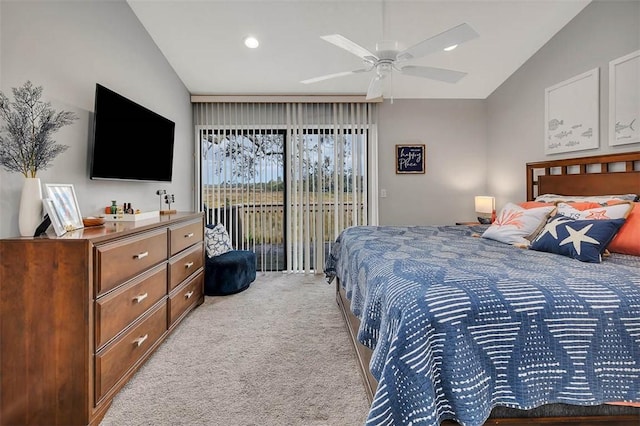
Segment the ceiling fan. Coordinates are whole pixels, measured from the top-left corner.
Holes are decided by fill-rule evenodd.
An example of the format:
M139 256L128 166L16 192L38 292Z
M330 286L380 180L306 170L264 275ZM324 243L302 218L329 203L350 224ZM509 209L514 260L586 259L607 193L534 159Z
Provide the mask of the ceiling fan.
M339 47L359 57L364 61L365 67L359 69L325 75L300 81L305 84L315 83L323 80L371 71L375 70L375 74L370 83L368 89L366 99L372 99L382 96L384 80L395 70L402 74L431 79L451 83L455 83L465 76L465 72L425 66L409 65L403 65L406 61L425 56L431 53L442 50L452 50L460 44L473 39L479 36L477 32L467 24L464 23L426 39L404 50L398 50L398 42L381 42L376 45L375 54L354 42L339 34L321 36L322 39Z

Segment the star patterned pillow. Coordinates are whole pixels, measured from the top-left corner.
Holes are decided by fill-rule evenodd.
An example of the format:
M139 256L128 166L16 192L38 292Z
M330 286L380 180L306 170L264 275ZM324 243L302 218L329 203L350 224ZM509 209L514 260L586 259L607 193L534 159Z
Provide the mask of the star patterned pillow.
M555 215L548 220L544 228L531 244L530 249L564 255L584 262L597 263L602 262L602 253L624 223L626 219L596 220L575 220L562 215Z
M206 252L208 257L214 257L232 250L233 249L228 232L227 232L223 224L214 225L206 225L205 230L205 244Z
M601 206L594 208L582 209L577 209L566 203L558 203L557 208L557 213L578 220L594 220L613 219L626 218L634 206L628 202L618 204Z

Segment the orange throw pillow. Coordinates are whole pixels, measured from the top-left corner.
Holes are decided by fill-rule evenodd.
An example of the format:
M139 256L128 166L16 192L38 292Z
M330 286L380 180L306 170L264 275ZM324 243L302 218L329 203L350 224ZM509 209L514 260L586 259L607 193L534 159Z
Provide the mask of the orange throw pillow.
M602 205L598 203L592 202L576 202L571 201L567 202L563 202L578 210L586 210L588 209L602 207ZM524 209L528 209L541 207L548 206L556 204L556 203L545 202L533 201L526 201L517 204Z
M565 203L578 210L582 211L594 208L598 208L602 207L602 205L597 203L591 202L567 202Z
M551 206L555 204L555 203L542 202L532 201L526 201L524 202L518 203L519 206L525 209L539 208L540 207Z
M640 256L640 202L635 202L632 209L628 215L625 222L609 245L607 247L609 251L637 256ZM607 203L612 205L618 203L612 202L614 203Z

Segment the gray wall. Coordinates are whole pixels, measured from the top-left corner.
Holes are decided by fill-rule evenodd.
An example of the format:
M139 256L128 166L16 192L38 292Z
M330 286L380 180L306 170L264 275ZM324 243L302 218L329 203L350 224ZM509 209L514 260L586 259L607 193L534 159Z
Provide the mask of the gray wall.
M395 100L392 105L388 100L381 106L379 122L379 189L386 189L388 197L380 199L380 224L446 224L475 218L472 196L482 194L496 195L498 207L509 201L524 200L526 194L524 164L529 161L638 150L639 144L608 147L608 61L640 48L640 2L596 1L587 7L486 100ZM56 159L52 168L38 173L44 183L74 183L83 216L96 214L113 199L130 202L144 210L158 209L155 189L165 188L176 196L178 210L193 209L193 137L189 94L124 0L83 2L73 1L1 1L0 6L0 88L5 93L29 80L45 88L44 96L55 108L75 111L81 119L56 134L56 140L71 147ZM88 179L87 153L96 81L176 121L176 145L173 183L167 184L92 181ZM601 140L599 149L562 155L544 156L544 88L596 67L600 67ZM0 171L0 238L17 234L17 214L23 176ZM395 143L425 143L427 152L426 174L422 175L395 175Z
M393 104L386 100L381 107L379 117L379 188L387 190L387 197L379 199L379 222L384 225L433 224L441 225L470 220L475 217L473 196L484 195L486 188L486 166L487 126L485 100L395 100ZM414 143L426 144L426 174L395 174L395 144Z
M68 150L57 157L50 168L37 173L43 183L73 183L83 217L98 214L111 200L126 201L143 210L158 210L159 198L155 194L156 189L166 189L176 197L175 209L182 210L193 210L193 155L194 147L190 98L187 90L124 0L94 1L2 1L0 3L0 89L11 98L11 88L20 86L30 79L34 85L44 86L43 100L49 101L56 110L71 110L81 118L53 135L57 142L70 146ZM88 175L88 152L96 83L102 84L174 121L176 126L173 179L172 183L138 183L89 180ZM23 179L22 175L1 170L0 175L0 237L18 236L18 208ZM153 161L151 156L139 161Z
M608 146L608 97L609 61L640 49L640 1L593 1L491 95L487 98L488 160L488 192L497 197L496 203L498 208L508 201L520 201L526 199L525 162L586 156L607 153L635 151L640 150L638 143L613 147ZM551 155L544 155L544 94L546 88L597 67L600 71L600 145L598 149Z
M392 105L386 100L380 111L379 188L387 190L387 198L380 198L380 224L448 224L475 218L473 195L496 195L496 206L499 210L506 202L526 200L525 163L534 161L640 150L639 143L612 147L608 145L608 62L640 48L640 1L593 1L504 83L485 100L396 100ZM544 152L544 94L546 88L596 67L600 67L600 148L546 156ZM425 143L427 150L427 167L425 175L396 175L394 145L403 142Z

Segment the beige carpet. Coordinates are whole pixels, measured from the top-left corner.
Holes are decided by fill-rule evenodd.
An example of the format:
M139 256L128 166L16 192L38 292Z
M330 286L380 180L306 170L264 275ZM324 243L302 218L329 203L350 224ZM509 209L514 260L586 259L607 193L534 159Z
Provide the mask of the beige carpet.
M368 405L354 352L342 316L336 303L334 285L328 285L322 276L274 273L258 273L257 279L247 291L235 295L220 297L206 297L205 302L188 316L115 398L101 425L222 425L226 426L311 425L362 426L368 411Z

